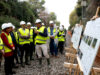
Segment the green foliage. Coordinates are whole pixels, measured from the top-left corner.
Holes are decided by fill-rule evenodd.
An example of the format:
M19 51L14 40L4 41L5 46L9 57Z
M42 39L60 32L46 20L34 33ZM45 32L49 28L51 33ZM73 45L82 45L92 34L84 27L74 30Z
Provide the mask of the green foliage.
M12 20L12 16L13 18L17 18L15 19L20 21L23 20L27 22L31 21L29 22L34 23L37 17L38 18L39 18L38 15L37 9L42 10L46 9L43 7L43 6L45 2L45 0L41 0L41 2L38 0L31 0L31 2L18 2L18 0L8 0L8 2L5 1L5 0L1 0L3 1L0 1L0 14L3 18L1 21L0 19L0 23L4 22L8 21L6 20L13 22ZM2 20L4 19L7 19L3 21ZM10 16L9 19L8 18L8 16ZM6 15L7 17L5 17Z
M7 0L7 3L6 0L2 0L1 2L0 0L0 24L7 22L11 22L17 27L19 27L19 23L22 19L23 20L26 22L30 22L34 24L36 19L41 17L38 15L43 11L45 10L44 3L45 5L45 0L30 0L27 2L23 1L25 2L21 1L21 2L17 0ZM49 26L49 21L52 20L56 22L56 25L60 25L60 22L58 21L56 21L56 14L53 12L49 13L51 14L47 14L47 18L45 19L41 18L47 26L48 24Z
M76 10L72 11L72 13L70 15L70 19L69 17L70 20L69 21L71 29L78 21L78 17L76 13Z
M75 8L71 13L69 19L70 26L69 29L70 29L74 26L75 26L76 23L79 23L82 17L82 12L81 1L78 1L78 2Z
M76 9L76 13L79 18L82 14L82 7L79 5L77 5Z
M2 24L5 23L11 22L11 23L15 25L15 27L19 27L19 20L14 18L15 17L4 16L0 16L0 28Z
M6 15L7 14L8 15L10 13L11 9L9 5L9 4L6 3L2 1L0 1L0 15Z
M60 26L60 21L56 21L56 25L59 26Z
M56 14L53 12L51 12L50 15L50 20L51 20L55 21L56 19Z

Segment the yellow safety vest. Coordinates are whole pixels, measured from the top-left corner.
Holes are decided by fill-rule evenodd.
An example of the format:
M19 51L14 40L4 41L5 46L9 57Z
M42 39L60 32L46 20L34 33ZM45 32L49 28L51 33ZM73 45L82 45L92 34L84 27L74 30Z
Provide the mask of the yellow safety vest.
M33 29L30 29L30 42L33 42Z
M3 42L1 38L0 39L0 50L2 50L4 45L3 46Z
M24 30L21 28L18 30L22 37L23 36L28 36L29 34L29 29L25 29L25 33ZM27 44L31 43L30 42L30 40L28 39L23 39L19 37L19 39L18 40L20 45Z
M36 37L35 42L36 43L40 43L45 44L47 40L47 37L42 36L38 34ZM44 32L45 27L41 26L43 27L41 27L38 29L37 30L42 33Z
M58 41L65 41L65 38L63 36L59 36L61 37L58 37ZM64 34L64 31L60 32L62 31L59 31L59 35Z
M5 32L1 32L5 34L7 38L9 43L10 43L11 46L13 46L12 37L11 39L10 33L8 36ZM5 53L12 52L12 50L5 45L4 44L4 49Z
M17 32L13 32L15 33L16 42L18 43L18 33Z
M51 31L49 26L48 29L48 33L50 36ZM56 28L53 29L53 34L57 33L56 32ZM55 36L55 40L57 37L58 36ZM49 37L48 38L49 40Z

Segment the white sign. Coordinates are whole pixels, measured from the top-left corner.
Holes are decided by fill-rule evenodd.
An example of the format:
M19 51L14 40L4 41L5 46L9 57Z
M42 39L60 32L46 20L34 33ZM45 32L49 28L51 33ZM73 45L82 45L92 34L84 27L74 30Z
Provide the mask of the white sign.
M99 45L100 47L100 18L96 19L97 20L87 22L86 27L84 33L84 35L81 42L80 48L81 56L80 61L83 71L84 75L89 75L90 72L94 62L96 56L98 51Z
M71 41L72 41L73 45L74 48L77 49L78 49L78 47L81 35L83 26L81 24L80 26L76 26L74 29L74 30Z

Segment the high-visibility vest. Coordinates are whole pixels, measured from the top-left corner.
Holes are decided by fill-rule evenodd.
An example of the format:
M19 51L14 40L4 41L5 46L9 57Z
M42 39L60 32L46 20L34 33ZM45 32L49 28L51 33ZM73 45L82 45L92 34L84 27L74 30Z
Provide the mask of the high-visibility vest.
M11 39L10 33L8 36L5 32L1 32L5 34L7 38L10 45L13 46L12 37ZM5 53L11 52L13 51L4 44L4 49Z
M0 39L0 50L2 50L4 45L3 46L3 42L1 38Z
M21 28L18 30L22 37L23 36L28 36L29 34L29 29L25 29L25 31ZM20 45L27 44L31 43L30 42L30 40L28 39L23 39L19 37L18 41Z
M30 29L30 42L33 42L33 29Z
M45 44L47 40L47 37L42 36L38 34L36 37L35 41L37 41L34 43L40 43ZM38 29L37 29L39 32L44 33L45 26L44 28L43 26L41 27Z
M50 36L51 31L49 26L48 29L48 33ZM53 29L53 34L57 33L56 32L56 28ZM55 40L57 37L58 36L55 36ZM48 38L49 40L49 37Z
M19 33L15 32L14 33L16 40L17 44L18 42L18 34Z
M58 36L58 41L65 41L65 40L64 36L60 36L59 38ZM64 31L60 32L62 31L59 31L59 35L64 34Z

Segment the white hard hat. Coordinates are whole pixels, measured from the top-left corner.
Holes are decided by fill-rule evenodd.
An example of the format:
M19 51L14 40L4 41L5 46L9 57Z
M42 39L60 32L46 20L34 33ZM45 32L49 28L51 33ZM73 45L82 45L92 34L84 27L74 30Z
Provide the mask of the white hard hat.
M43 26L46 24L42 23Z
M13 29L15 29L15 26L13 26Z
M21 25L27 24L24 22L26 21L21 21L20 24Z
M32 26L31 29L35 29L37 28Z
M28 21L27 25L31 25L30 21L29 23Z
M42 21L39 19L37 19L35 23L40 23Z
M63 27L60 27L59 30L62 31L63 31Z
M9 24L7 23L3 23L5 24L2 24L2 30L3 30L9 27L13 27Z
M49 24L54 24L54 22L52 21L50 21Z
M8 23L3 23L1 27L3 31L4 28L5 30L5 28L7 24Z
M14 25L12 23L8 23L9 27L13 27Z

